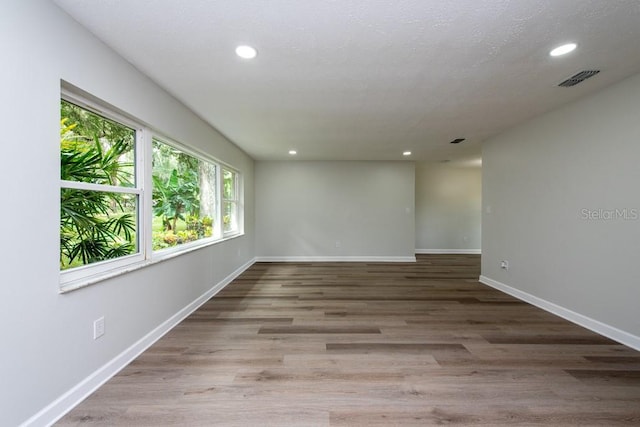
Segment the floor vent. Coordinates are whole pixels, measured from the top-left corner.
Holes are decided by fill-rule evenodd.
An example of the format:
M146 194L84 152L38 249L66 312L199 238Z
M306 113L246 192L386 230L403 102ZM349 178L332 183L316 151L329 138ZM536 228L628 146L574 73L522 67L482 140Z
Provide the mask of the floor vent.
M599 73L601 70L586 70L578 73L567 79L559 84L558 86L563 87L570 87L574 86L591 77Z

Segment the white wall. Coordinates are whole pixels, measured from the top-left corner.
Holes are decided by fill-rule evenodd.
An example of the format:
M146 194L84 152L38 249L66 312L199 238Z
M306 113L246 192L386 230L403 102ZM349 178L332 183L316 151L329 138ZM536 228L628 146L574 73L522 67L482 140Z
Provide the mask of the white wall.
M482 171L480 165L469 165L465 163L440 163L418 162L416 166L416 207L415 211L416 231L416 253L479 252L481 245L481 187Z
M533 120L486 142L483 146L483 173L482 274L487 278L534 298L567 316L640 348L640 219L629 210L627 219L584 219L585 210L637 209L640 214L640 74L602 91ZM510 270L504 271L499 268L499 262L504 259L510 261Z
M86 378L166 320L253 258L253 163L251 159L73 21L49 1L44 0L0 1L0 50L3 54L0 78L4 83L0 119L3 131L0 176L3 188L0 222L2 226L0 306L0 338L3 350L0 354L0 425L11 426L22 423ZM62 296L59 292L59 103L61 78L118 107L179 141L190 144L236 167L246 175L246 236L165 261ZM101 316L106 317L106 334L96 342L92 338L92 321Z
M378 257L390 260L406 260L414 256L414 164L410 162L306 162L302 161L276 162L260 162L256 163L256 220L256 255L263 258L290 259L313 258L374 259Z

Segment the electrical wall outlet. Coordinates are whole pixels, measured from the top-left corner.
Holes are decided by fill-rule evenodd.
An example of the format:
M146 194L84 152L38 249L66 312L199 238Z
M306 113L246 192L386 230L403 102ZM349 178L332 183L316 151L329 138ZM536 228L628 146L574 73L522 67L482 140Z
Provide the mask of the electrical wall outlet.
M341 240L340 242L339 240L335 242L335 248L340 248L341 246Z
M100 318L95 320L93 324L93 336L94 340L104 335L105 331L105 321L104 317L100 317Z
M500 268L504 270L509 270L509 262L506 260L502 260L500 264Z

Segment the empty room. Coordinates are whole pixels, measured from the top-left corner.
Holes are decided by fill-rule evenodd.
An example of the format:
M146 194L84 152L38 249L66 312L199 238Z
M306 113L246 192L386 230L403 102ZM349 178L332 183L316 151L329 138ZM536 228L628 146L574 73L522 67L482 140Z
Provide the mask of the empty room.
M636 0L91 0L7 0L0 2L3 94L2 235L0 426L211 426L640 425L640 3Z

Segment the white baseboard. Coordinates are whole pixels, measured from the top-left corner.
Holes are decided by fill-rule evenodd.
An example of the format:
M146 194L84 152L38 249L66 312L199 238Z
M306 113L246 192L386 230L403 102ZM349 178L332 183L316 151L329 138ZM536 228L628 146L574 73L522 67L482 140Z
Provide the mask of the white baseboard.
M481 254L481 249L415 249L415 254Z
M415 256L409 256L405 257L399 256L330 256L260 256L256 258L256 262L370 262L383 263L387 262L391 263L396 262L416 262Z
M243 272L256 262L254 258L237 269L196 299L117 356L97 370L43 409L23 423L21 427L44 426L50 426L61 418L105 383L168 332L231 282Z
M525 292L484 276L480 276L479 280L480 282L538 307L542 309L595 332L634 349L640 351L640 337L636 336L624 331L573 311Z

